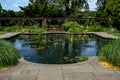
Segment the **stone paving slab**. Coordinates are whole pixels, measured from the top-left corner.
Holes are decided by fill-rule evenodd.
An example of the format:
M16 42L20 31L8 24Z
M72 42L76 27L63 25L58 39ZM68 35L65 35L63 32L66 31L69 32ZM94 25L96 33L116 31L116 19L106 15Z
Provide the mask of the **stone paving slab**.
M96 78L95 78L93 73L69 73L64 75L64 80L96 80Z
M104 68L98 64L98 60L96 57L94 60L82 62L82 64L73 64L69 65L71 64L61 65L60 64L58 65L39 64L35 63L24 61L26 60L21 59L19 64L16 66L8 68L8 70L2 71L0 71L0 80L120 80L120 71L109 70L109 69Z
M8 39L12 37L16 36L20 34L20 32L11 32L9 33L8 33L0 35L0 39Z
M8 75L0 74L0 80L11 80L13 76L14 75Z
M27 69L23 70L24 71L20 73L22 74L16 75L11 79L14 80L37 80L38 75L39 71L40 70L25 70Z
M40 72L37 80L63 80L63 76L62 71L51 71L47 70L44 70L40 71Z
M88 64L84 64L79 66L73 66L63 67L64 74L65 73L73 73L86 72L90 72L97 73L97 72L91 64L87 63Z
M14 75L15 74L19 74L25 69L26 65L22 65L18 64L17 66L11 67L6 70L0 72L0 76L2 74L13 74Z
M61 71L62 71L63 68L61 67L49 66L48 68L47 66L47 70L56 71L54 70Z
M16 75L15 77L10 80L37 80L37 75Z
M99 73L95 74L97 80L120 80L119 76L114 73Z
M115 71L119 76L120 78L120 71Z
M98 64L98 59L96 59L96 60L92 62L92 60L90 63L94 68L97 72L98 73L114 73L114 70L111 70L103 67Z
M37 65L33 65L29 64L31 65L27 65L25 69L26 70L45 70L46 68L47 67Z

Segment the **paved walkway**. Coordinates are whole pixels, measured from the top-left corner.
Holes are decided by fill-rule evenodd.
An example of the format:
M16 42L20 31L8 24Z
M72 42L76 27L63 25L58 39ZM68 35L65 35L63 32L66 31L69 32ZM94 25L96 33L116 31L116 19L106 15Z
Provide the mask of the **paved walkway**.
M120 80L120 71L117 71L106 69L102 67L98 64L98 59L96 57L92 57L94 58L91 58L87 61L76 64L72 64L58 65L39 64L35 63L28 62L23 59L21 59L19 64L17 66L11 67L7 70L3 71L0 72L0 80Z
M87 32L86 34L93 34L103 38L112 39L118 39L118 36L116 36L109 34L105 32ZM55 32L51 31L52 32L48 31L50 32L46 32L43 34L57 34L55 33L60 34L71 34L69 32L61 31L53 31ZM85 33L82 33L80 34L84 34ZM74 34L79 34L77 33L76 33Z
M118 39L118 36L116 36L109 34L105 32L87 32L93 34L94 34L100 37L110 39Z
M12 37L16 36L20 34L20 32L12 32L8 33L5 34L1 35L0 34L0 39L8 39Z

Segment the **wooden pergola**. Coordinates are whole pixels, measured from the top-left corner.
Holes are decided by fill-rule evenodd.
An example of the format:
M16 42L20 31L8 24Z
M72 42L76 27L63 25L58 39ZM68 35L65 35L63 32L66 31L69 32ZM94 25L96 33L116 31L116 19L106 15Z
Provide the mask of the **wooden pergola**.
M72 20L72 21L89 21L89 20L110 20L111 18L108 18L108 17L96 17L96 18L43 18L43 17L0 17L0 27L1 27L1 25L2 24L1 21L7 21L7 20L17 20L17 21L39 21L41 25L43 23L43 21L46 21L46 20L63 20L64 21ZM49 27L48 28L49 28ZM48 30L49 30L49 29Z

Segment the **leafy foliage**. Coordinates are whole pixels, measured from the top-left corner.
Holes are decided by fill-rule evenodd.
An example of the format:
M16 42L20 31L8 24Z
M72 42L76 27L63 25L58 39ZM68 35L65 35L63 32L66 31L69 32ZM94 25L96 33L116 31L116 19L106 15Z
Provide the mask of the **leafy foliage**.
M81 26L76 22L67 22L62 25L62 26L65 31L68 31L69 29L69 28L73 27L77 28Z
M0 3L0 12L2 12L2 7Z
M40 33L38 34L43 33L46 31L46 30L42 28L39 28L35 29L30 29L30 32L33 33Z
M27 5L29 6L24 7L20 7L23 12L24 10L24 14L28 17L62 17L64 14L65 13L61 10L63 9L58 6L56 6L53 4L45 5L47 4L41 4L38 2L39 3L34 3Z
M89 27L88 26L87 31L92 32L96 32L105 31L109 31L110 29L111 28L107 28L100 25L94 25Z
M103 31L103 28L99 25L94 25L96 26L91 26L86 29L90 32L94 31L95 32L99 31Z
M24 18L29 17L34 17L49 18L55 18L68 17L72 17L70 16L77 18L79 17L77 16L81 17L81 13L80 13L83 8L84 10L88 9L88 5L87 0L29 0L29 4L28 5L23 7L19 6L21 10L22 11L16 12L12 10L5 10L1 8L3 7L1 6L0 5L0 10L2 9L2 10L1 14L0 12L0 17L26 17ZM32 23L35 23L31 21L30 23L30 21L22 20L24 21L14 20L8 20L6 21L1 21L3 27L4 26L12 26L17 24L20 25L24 26L23 24L26 23L25 26L28 25L32 22ZM42 20L38 20L40 21L34 21L37 22L41 25L42 24Z
M54 3L58 4L65 9L65 16L69 16L71 14L75 12L78 12L82 10L82 9L86 10L84 9L89 9L89 7L87 1L88 0L53 0Z
M70 28L69 28L68 32L75 33L80 33L85 32L85 28L81 27L76 28L72 27Z
M73 63L80 62L88 60L88 57L84 56L76 56L74 57L64 57L65 64L66 63Z
M6 32L0 31L0 35L3 34L7 33Z
M80 61L84 61L88 59L88 57L84 56L76 56L76 59L77 57Z
M77 33L84 32L85 28L78 23L76 22L74 22L70 21L72 22L67 22L62 25L62 28L66 31L72 32L73 33Z
M103 46L99 52L99 56L100 60L106 61L112 64L112 65L119 66L120 68L120 40L118 39L119 40L115 40L110 43L107 45L104 46L104 48Z
M4 27L3 30L5 32L12 32L13 30L13 32L19 29L19 26L13 26L11 27Z
M119 6L120 1L118 0L98 0L97 4L98 6L98 10L96 16L99 17L107 17L111 18L108 23L108 21L106 21L106 24L109 24L110 21L111 24L112 26L118 28L116 29L120 29L119 24L120 26L120 18L119 20L120 16L120 4ZM112 5L112 6L111 7L111 5Z
M10 43L3 40L0 40L0 69L2 67L6 67L14 65L16 65L18 61L19 55L18 54L18 50L17 52L16 48L13 47Z

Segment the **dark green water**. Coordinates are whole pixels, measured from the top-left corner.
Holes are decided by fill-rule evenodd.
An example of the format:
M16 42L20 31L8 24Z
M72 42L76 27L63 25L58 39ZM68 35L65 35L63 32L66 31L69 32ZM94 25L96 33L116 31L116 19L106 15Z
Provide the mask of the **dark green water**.
M97 56L98 51L101 46L105 44L107 44L107 40L99 38L95 36L91 35L74 35L58 34L48 34L44 35L21 35L15 38L11 39L12 44L19 50L20 56L25 58L25 60L32 62L38 63L53 64L60 64L71 63L75 63L79 61L74 57L79 56Z

